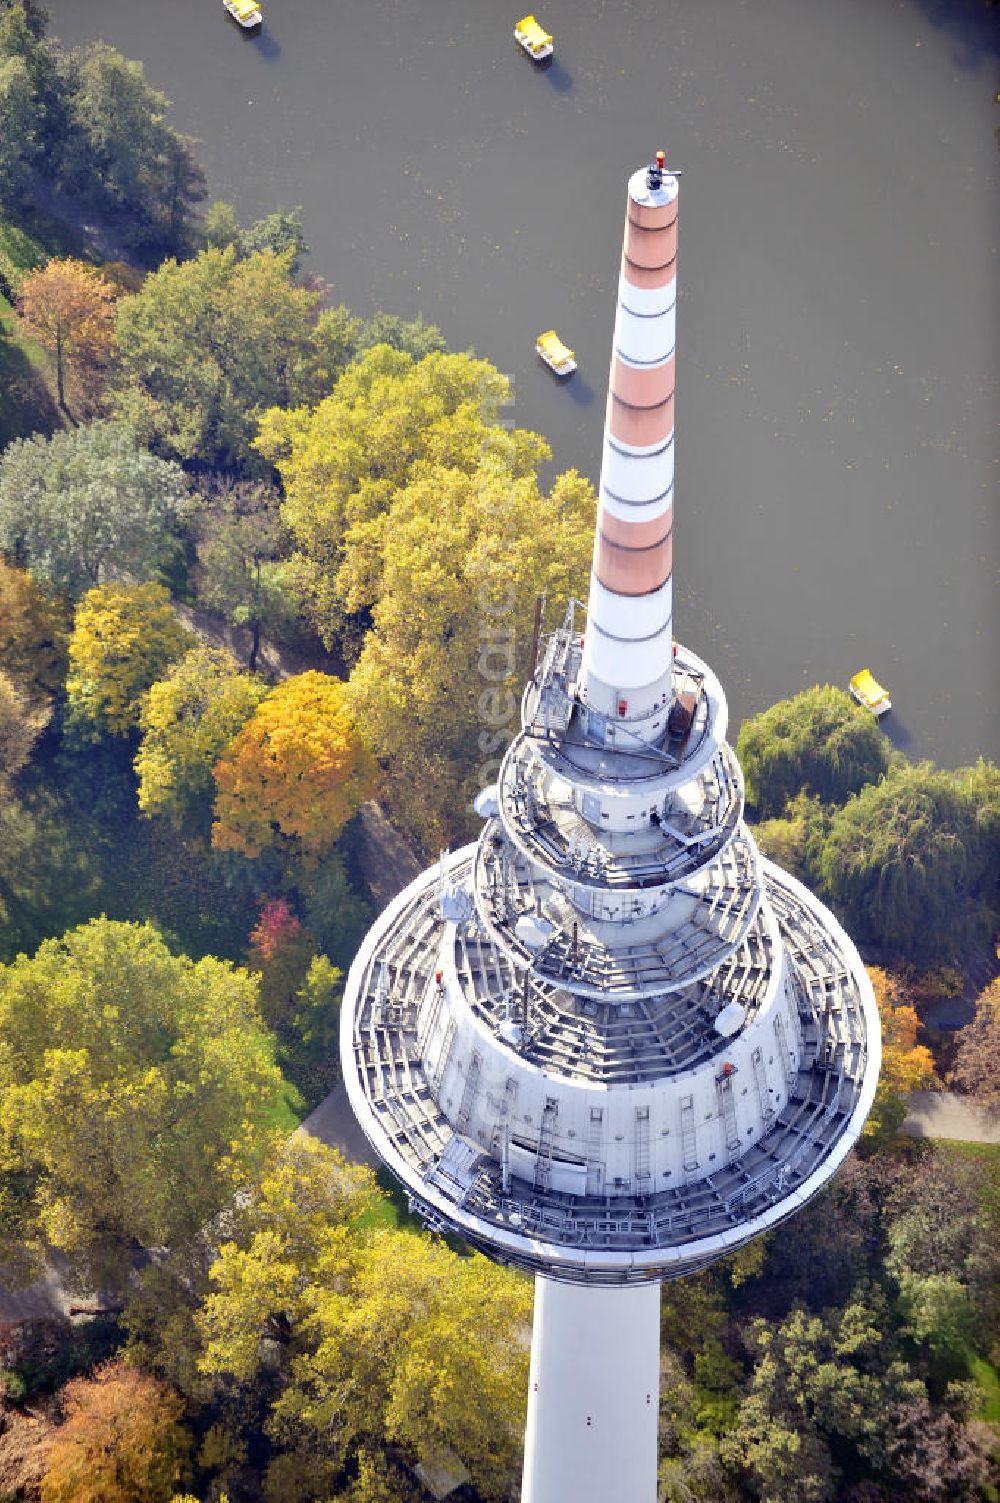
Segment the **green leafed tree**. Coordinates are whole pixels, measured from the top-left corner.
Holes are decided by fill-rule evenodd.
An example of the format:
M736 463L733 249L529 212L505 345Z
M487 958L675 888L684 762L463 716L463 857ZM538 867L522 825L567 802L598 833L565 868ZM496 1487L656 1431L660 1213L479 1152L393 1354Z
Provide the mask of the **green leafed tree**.
M72 186L96 199L102 208L121 214L125 233L135 246L147 252L175 252L187 246L192 208L205 197L204 176L191 151L192 142L178 135L164 119L169 102L164 94L147 84L142 63L129 60L105 42L94 43L73 60L69 105L77 133L66 153L65 171Z
M207 609L220 613L234 626L248 628L250 635L249 670L256 669L263 633L275 638L294 630L301 606L286 563L291 537L281 518L278 493L265 482L221 480L212 489L204 505L199 509L195 525L197 561L195 580L198 599Z
M825 804L840 804L865 785L879 781L889 764L889 745L872 716L855 703L846 692L828 685L813 687L743 722L735 748L746 780L747 801L751 811L763 819L783 816L787 803L801 792L817 796Z
M172 954L155 928L100 918L40 946L34 957L21 956L0 970L0 1220L5 1247L58 1248L68 1256L75 1277L89 1287L120 1286L131 1270L135 1248L168 1246L195 1234L253 1172L265 1149L269 1121L279 1100L282 1082L260 1022L256 983L247 973L210 957L197 962Z
M880 783L867 786L833 814L818 866L826 890L856 938L921 964L955 958L966 939L990 936L997 916L991 905L994 878L988 870L988 852L972 801L964 794L960 777L925 764L896 767Z
M141 740L135 761L139 806L147 815L165 814L178 824L190 810L205 810L214 793L213 768L223 752L266 695L267 685L243 671L228 651L197 645L171 666L164 677L153 683L141 705L139 717Z
M58 48L44 38L46 18L44 10L32 0L27 3L0 4L0 143L0 202L9 191L11 204L23 203L33 170L50 177L58 170L71 129L68 117L64 60Z
M408 320L381 310L360 325L356 347L359 353L382 343L409 355L417 362L429 354L444 352L446 348L445 341L438 326L426 322L420 314L415 320Z
M135 586L108 584L89 591L78 604L69 645L69 669L66 685L70 720L84 739L99 740L105 736L128 736L138 725L144 694L193 643L193 637L179 623L165 588L153 583Z
M146 453L129 425L102 421L68 432L13 441L0 457L0 547L44 584L72 598L105 581L112 570L146 580L173 556L176 548L176 526L188 507L188 486L180 468Z
M275 404L285 407L316 400L335 381L341 356L337 342L326 339L327 315L319 312L319 295L295 284L291 274L292 250L277 255L268 249L241 259L232 244L224 249L211 248L180 264L170 259L146 279L140 291L118 304L117 327L120 362L113 402L117 413L135 423L140 432L163 456L225 469L260 470L260 462L250 449L262 411Z
M753 1497L780 1503L826 1503L844 1495L843 1466L845 1458L877 1472L885 1468L892 1431L888 1416L896 1406L927 1397L923 1383L911 1377L887 1333L887 1312L878 1294L856 1294L844 1308L825 1311L821 1318L796 1308L778 1324L755 1319L747 1333L754 1366L749 1388L741 1404L735 1428L723 1439L722 1453Z
M301 221L301 206L291 211L280 207L268 215L254 222L244 230L239 231L238 238L239 249L245 257L267 249L279 256L290 251L289 271L296 276L301 268L302 257L310 251L305 239Z
M278 255L291 250L290 272L296 276L301 268L301 258L309 252L301 222L301 206L289 211L281 207L244 228L238 224L232 204L218 199L209 206L202 218L202 232L206 246L221 249L234 246L241 258L268 249Z
M37 135L37 103L28 68L21 57L0 55L0 140L3 144L0 154L0 204L9 208L19 205L26 196L31 182L33 169L39 153Z

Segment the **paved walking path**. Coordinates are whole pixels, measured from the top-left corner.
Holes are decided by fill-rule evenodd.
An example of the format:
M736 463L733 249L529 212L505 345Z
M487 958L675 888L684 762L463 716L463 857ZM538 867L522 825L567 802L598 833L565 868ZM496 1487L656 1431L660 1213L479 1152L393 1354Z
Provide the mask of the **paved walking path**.
M933 1092L913 1092L908 1100L909 1112L901 1130L909 1136L946 1139L987 1144L1000 1144L1000 1120L988 1116L973 1106L967 1099L947 1091Z
M299 1130L307 1132L327 1145L337 1149L349 1160L378 1170L380 1162L368 1143L349 1104L346 1088L342 1080L302 1123Z

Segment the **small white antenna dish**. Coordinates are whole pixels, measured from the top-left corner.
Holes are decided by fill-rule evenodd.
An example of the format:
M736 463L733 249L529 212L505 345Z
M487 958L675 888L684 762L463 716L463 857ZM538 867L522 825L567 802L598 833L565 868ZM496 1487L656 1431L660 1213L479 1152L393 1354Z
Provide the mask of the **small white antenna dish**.
M477 815L484 819L494 818L498 813L499 807L498 789L495 783L483 788L476 796L473 802L473 807Z
M521 916L518 920L515 929L515 935L520 941L531 949L541 949L547 944L554 930L554 925L542 915L534 913L530 913Z
M717 1016L714 1023L715 1032L723 1037L730 1037L736 1034L742 1027L746 1016L745 1006L733 1000L723 1008Z
M463 885L447 882L441 886L439 894L439 908L441 915L446 921L457 924L466 922L471 916L473 911L473 901L470 893Z

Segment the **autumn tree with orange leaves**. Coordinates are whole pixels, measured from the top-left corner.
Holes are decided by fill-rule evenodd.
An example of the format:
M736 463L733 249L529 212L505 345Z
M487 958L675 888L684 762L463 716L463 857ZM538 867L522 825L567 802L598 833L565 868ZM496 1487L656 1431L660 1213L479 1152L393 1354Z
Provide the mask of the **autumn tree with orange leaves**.
M375 788L375 762L358 729L354 706L346 683L318 672L306 672L284 681L265 699L232 742L214 769L217 792L212 839L216 848L256 857L269 848L300 856L310 865L334 843L348 819Z
M65 1420L50 1436L40 1493L42 1503L169 1503L190 1476L191 1436L181 1423L184 1401L166 1385L118 1361L107 1364L90 1378L76 1378L64 1387L61 1398Z
M930 1087L935 1081L934 1064L930 1049L916 1042L921 1021L911 1002L904 983L898 975L878 967L869 967L868 971L873 987L882 1027L882 1065L874 1104L865 1131L871 1137L892 1136L901 1126L906 1114L905 1096L914 1091Z
M91 267L77 260L56 258L24 278L18 299L18 311L26 333L55 356L58 404L65 409L65 374L67 367L81 376L88 376L96 382L114 350L114 305L121 291Z

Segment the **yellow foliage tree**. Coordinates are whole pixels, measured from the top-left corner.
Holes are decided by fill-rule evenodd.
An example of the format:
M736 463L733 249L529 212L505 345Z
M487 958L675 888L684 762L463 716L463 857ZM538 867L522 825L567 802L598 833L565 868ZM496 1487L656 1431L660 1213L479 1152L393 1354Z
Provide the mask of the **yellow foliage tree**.
M584 592L592 548L595 500L591 485L573 471L560 476L547 496L532 474L515 479L507 468L488 461L471 473L437 466L395 495L390 510L374 523L352 529L347 537L344 570L353 579L351 603L371 609L372 626L351 679L365 726L384 769L386 796L396 823L430 851L474 831L471 803L480 786L496 777L499 760L519 726L519 699L527 673L536 596L547 594L548 625L560 623L566 601Z
M138 724L143 696L169 666L194 644L194 637L180 625L166 589L152 582L135 586L112 583L88 591L77 605L73 630L69 642L69 671L66 684L71 719L84 735L96 740L104 735L127 736Z
M69 626L66 610L41 590L28 571L11 566L0 557L0 664L13 681L34 700L47 701L63 682L66 669L66 642Z
M212 770L219 757L268 692L263 682L244 672L228 651L201 646L193 648L172 667L164 678L152 684L140 710L142 741L134 763L138 779L138 805L145 814L166 814L176 822L213 787Z
M216 848L256 857L269 847L287 851L311 863L334 843L347 820L375 789L375 763L359 731L353 695L343 681L314 671L286 679L262 702L225 751L213 771L217 790L212 840Z
M866 1135L893 1134L906 1116L905 1096L914 1091L927 1088L935 1082L934 1062L930 1049L916 1042L921 1020L910 1002L904 981L896 974L879 967L868 967L882 1026L882 1065L874 1105L865 1128Z
M54 355L59 405L65 406L64 386L66 366L94 379L108 362L114 347L114 305L121 290L89 266L79 260L54 258L44 267L28 274L22 282L18 299L18 311L26 331Z
M135 1247L184 1246L256 1172L264 1157L283 1083L259 1015L257 978L209 955L196 962L172 954L153 926L120 923L100 917L0 969L0 1249L6 1261L11 1249L35 1255L57 1246L69 1259L71 1287L124 1287L133 1273Z
M315 626L329 647L343 632L345 612L356 611L377 594L380 549L364 548L361 535L356 539L347 576L339 580L346 530L376 521L385 514L399 488L439 465L471 473L489 456L496 456L514 478L529 474L551 453L540 436L521 430L505 431L497 422L500 407L510 398L509 382L490 363L467 354L432 353L419 361L386 345L377 345L348 367L333 390L313 411L273 409L263 415L256 447L280 469L286 495L281 514L295 536L297 576ZM363 551L370 567L362 569L358 555Z
M478 1255L460 1259L442 1243L408 1233L366 1229L358 1215L378 1192L330 1150L306 1138L262 1185L234 1242L224 1245L212 1272L213 1289L200 1316L205 1343L202 1370L251 1381L257 1370L262 1336L282 1344L282 1386L267 1427L283 1453L272 1466L270 1495L279 1476L319 1463L326 1469L312 1478L318 1495L330 1496L359 1449L371 1490L348 1497L383 1498L375 1486L379 1469L362 1453L374 1443L402 1447L409 1459L448 1469L466 1467L483 1499L506 1499L517 1473L527 1388L528 1354L526 1336L532 1309L532 1283Z

